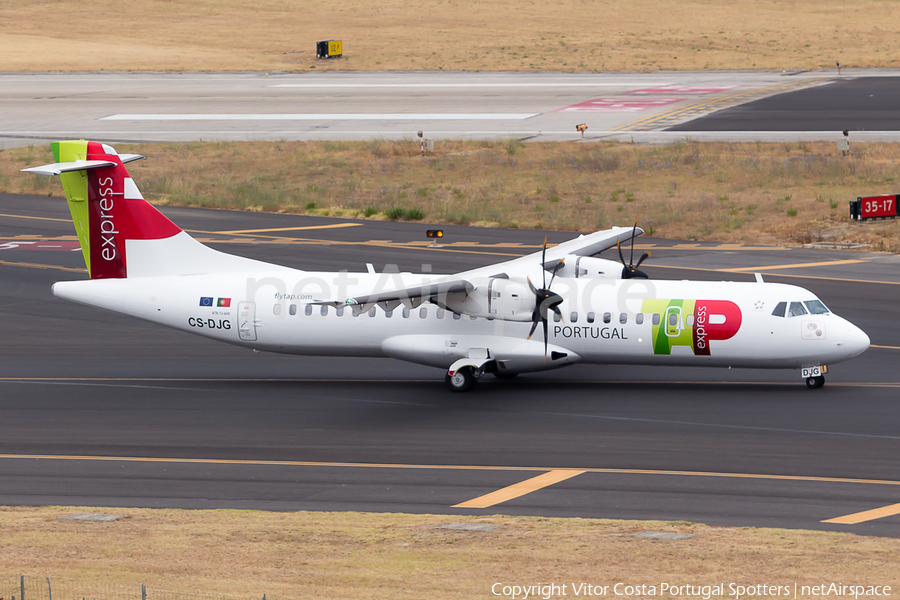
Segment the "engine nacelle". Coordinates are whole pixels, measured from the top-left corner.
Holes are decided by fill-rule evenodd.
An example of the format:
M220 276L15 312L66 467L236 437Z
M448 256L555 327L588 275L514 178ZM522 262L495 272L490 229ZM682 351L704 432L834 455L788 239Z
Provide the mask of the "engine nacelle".
M563 266L558 269L556 273L558 277L575 278L586 278L621 279L623 267L621 263L614 261L599 258L573 255L567 255Z
M511 321L531 321L535 306L535 295L530 290L526 282L512 280L500 278L490 278L476 284L476 288L469 293L449 294L444 300L443 304L446 309L462 314L478 317L489 318Z

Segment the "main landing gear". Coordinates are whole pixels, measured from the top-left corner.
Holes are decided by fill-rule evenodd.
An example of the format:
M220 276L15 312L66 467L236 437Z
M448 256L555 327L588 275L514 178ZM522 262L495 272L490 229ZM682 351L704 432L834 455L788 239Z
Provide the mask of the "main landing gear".
M445 377L445 382L450 390L454 392L466 392L471 390L485 371L481 368L476 370L473 366L464 366L454 371L452 375L448 373Z
M817 389L823 387L825 383L825 378L821 375L817 376L811 377L806 378L806 384L809 389Z

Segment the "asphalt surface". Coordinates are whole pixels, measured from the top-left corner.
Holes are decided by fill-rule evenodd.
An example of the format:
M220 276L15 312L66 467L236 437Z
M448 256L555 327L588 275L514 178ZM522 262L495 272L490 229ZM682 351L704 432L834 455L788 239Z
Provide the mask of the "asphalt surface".
M670 131L686 132L711 131L848 131L852 132L900 130L900 77L863 77L835 81L826 86L786 93L723 110L711 115L672 127Z
M803 73L753 72L663 72L640 74L600 73L474 73L430 72L384 73L160 73L0 74L0 148L42 143L64 138L101 140L108 142L164 142L226 140L417 139L417 131L432 139L497 139L598 141L611 139L653 143L676 141L689 132L693 139L739 141L837 140L842 129L851 128L856 141L900 141L896 103L900 72L883 70L859 71L844 69L843 74L827 71ZM583 136L575 129L580 123L588 126Z
M640 238L637 249L653 249L647 270L653 278L753 280L753 273L720 270L755 266L767 280L799 284L815 292L830 308L868 331L874 347L849 363L834 365L822 390L808 391L796 372L584 366L504 381L484 379L471 395L449 394L438 370L385 359L305 358L252 352L51 297L52 282L86 277L64 200L0 195L0 450L0 504L395 511L448 514L499 514L683 520L713 524L821 529L900 537L900 515L890 514L851 525L821 521L900 503L900 424L897 305L900 264L896 256L793 248L761 248ZM237 236L215 232L348 223L337 219L177 208L163 209L176 223L222 250L300 268L364 270L364 262L410 270L457 271L537 250L545 232L446 227L445 248L423 248L427 225L361 221L359 226ZM553 470L586 471L563 481L484 509L454 506ZM549 233L552 243L569 238L567 233Z

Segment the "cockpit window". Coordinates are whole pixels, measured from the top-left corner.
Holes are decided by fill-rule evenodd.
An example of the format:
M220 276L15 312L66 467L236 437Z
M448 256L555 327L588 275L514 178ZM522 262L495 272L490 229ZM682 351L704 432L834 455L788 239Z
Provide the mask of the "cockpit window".
M776 306L772 313L773 316L784 317L787 304L786 302L779 302Z
M807 314L807 310L806 309L801 302L791 302L790 305L788 315L790 317L803 316Z
M811 301L805 301L804 304L809 311L810 314L818 315L819 314L827 314L830 312L824 304L819 300L813 300Z

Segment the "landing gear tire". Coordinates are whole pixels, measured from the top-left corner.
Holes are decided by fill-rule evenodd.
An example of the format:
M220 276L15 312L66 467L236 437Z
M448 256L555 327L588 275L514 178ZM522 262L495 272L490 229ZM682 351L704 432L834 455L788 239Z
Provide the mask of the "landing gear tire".
M816 389L820 388L824 386L825 380L824 376L818 376L814 377L810 377L806 379L806 384L809 389Z
M456 371L452 376L448 373L445 377L445 382L451 392L466 392L471 390L477 382L477 379L474 368L470 366L465 366Z

